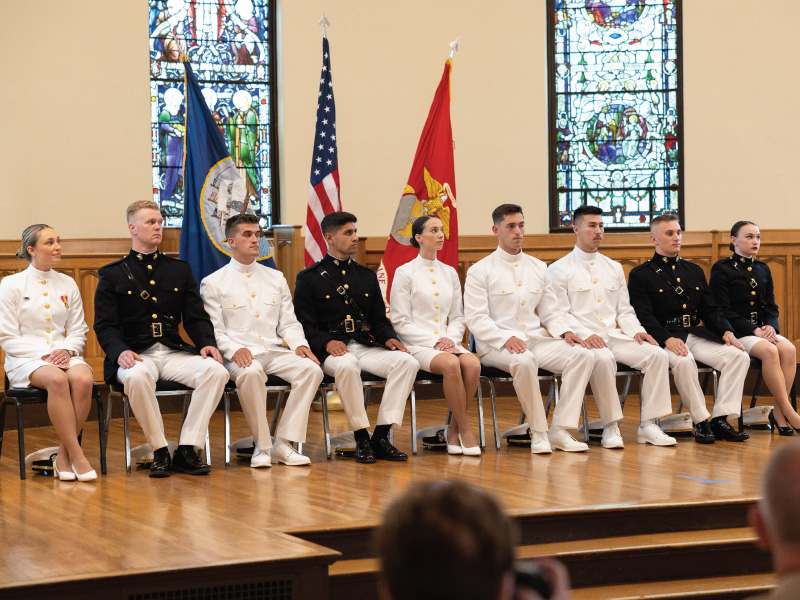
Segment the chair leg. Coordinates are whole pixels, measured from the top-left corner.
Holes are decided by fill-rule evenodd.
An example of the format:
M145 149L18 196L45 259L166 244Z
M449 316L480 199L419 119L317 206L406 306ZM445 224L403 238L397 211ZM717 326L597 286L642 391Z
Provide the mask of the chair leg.
M230 396L228 391L223 394L224 408L225 436L225 465L226 467L230 465Z
M110 422L112 414L112 399L113 393L109 393L105 419L105 428L106 440L108 436L110 426Z
M496 449L500 450L500 435L497 414L496 389L492 380L487 378L486 381L489 383L492 408L492 413L494 433L495 445Z
M755 383L750 405L750 408L754 408L756 405L761 383L763 377L761 369L758 369Z
M96 386L93 389L93 395L95 398L98 416L99 437L100 451L101 474L107 474L106 441L103 412L104 414L102 398Z
M0 402L0 455L2 450L2 445L4 434L4 427L6 416L7 409L9 404L5 402Z
M127 396L123 394L122 398L123 406L123 416L124 438L126 469L127 473L131 473L131 456L130 439L129 422L130 410Z
M19 458L20 478L25 481L26 478L25 466L24 435L24 430L22 408L21 402L17 399L16 402L17 411L18 429Z
M412 386L410 393L411 417L411 432L412 452L413 456L417 454L416 425L416 398L415 387L417 386Z
M332 460L332 455L330 433L328 415L328 409L327 402L326 391L322 386L319 390L321 398L321 402L323 417L323 424L327 459Z
M283 406L283 402L285 394L285 390L280 390L276 393L278 394L276 402L276 406L274 411L272 420L270 425L270 429L271 435L275 435L277 425L280 413L282 412Z
M583 428L583 432L584 442L587 443L589 442L589 433L588 420L587 407L586 396L584 396L582 404L582 412Z
M627 375L626 379L622 394L620 400L621 409L624 410L625 403L628 395L633 375ZM641 403L641 397L640 399L640 405Z
M210 451L210 440L209 431L207 427L205 442L206 463L209 465L211 464Z
M553 380L550 385L546 402L545 406L546 416L549 416L549 412L555 397L555 380ZM520 425L523 423L521 415Z
M484 418L483 403L480 382L479 383L477 394L478 411L479 421L479 445L482 451L486 449L485 431ZM448 409L448 422L449 424L450 412Z

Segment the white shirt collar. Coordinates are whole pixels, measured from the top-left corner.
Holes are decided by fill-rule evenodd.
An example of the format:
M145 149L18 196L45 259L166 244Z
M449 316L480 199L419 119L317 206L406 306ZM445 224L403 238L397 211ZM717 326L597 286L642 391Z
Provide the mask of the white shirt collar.
M241 263L232 257L229 265L231 269L239 273L251 273L255 270L257 262L255 259L251 264L247 265Z
M501 259L507 262L514 262L519 261L523 254L521 250L516 256L508 253L498 246L496 253Z
M42 279L42 278L47 279L52 277L53 271L52 267L49 271L41 271L37 269L31 264L26 270L34 277Z
M598 256L598 252L597 251L589 253L582 250L576 245L573 251L576 256L580 259L588 261L596 260Z
M434 260L430 260L424 259L421 255L417 254L416 260L426 267L434 267L438 261L435 257Z

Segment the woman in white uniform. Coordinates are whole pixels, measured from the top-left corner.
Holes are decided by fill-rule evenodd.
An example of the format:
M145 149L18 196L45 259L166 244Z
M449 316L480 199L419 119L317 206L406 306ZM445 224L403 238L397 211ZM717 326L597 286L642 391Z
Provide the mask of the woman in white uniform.
M789 395L793 386L796 368L796 350L794 344L779 334L779 309L775 301L773 282L769 266L755 258L761 244L760 229L751 221L738 221L732 226L730 249L733 255L714 264L709 280L709 285L716 300L735 329L735 333L740 343L751 356L761 360L763 378L775 400L775 405L768 418L781 435L788 436L800 429L800 417L790 404Z
M59 480L91 481L98 477L82 450L77 438L90 411L93 372L80 356L85 346L88 327L85 322L80 293L73 279L52 269L61 259L61 245L57 233L48 225L38 224L27 227L22 235L22 247L17 252L17 257L28 261L31 265L25 270L0 280L0 346L5 352L5 371L12 387L38 386L48 392L48 413L60 439L55 468Z
M419 249L419 256L396 270L391 290L390 315L393 327L423 370L443 376L444 394L452 414L452 420L446 431L448 453L480 456L480 447L466 417L467 402L476 394L480 373L480 363L477 357L462 347L465 325L461 287L458 275L453 268L438 261L435 254L443 247L444 235L442 222L434 216L422 216L412 223L411 245Z

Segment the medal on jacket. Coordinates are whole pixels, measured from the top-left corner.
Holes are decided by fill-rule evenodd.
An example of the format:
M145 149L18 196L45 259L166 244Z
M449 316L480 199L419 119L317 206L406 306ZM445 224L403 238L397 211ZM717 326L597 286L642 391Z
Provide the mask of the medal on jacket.
M69 306L67 301L68 297L67 295L62 295L60 297L65 307L65 308L69 309Z

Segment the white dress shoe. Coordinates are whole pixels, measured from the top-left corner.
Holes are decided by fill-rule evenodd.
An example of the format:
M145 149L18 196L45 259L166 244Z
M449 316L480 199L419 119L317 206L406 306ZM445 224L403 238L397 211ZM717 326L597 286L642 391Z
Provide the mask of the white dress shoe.
M73 473L78 481L83 482L93 481L97 479L97 474L95 470L91 470L85 473L78 473L73 463L72 468Z
M548 454L552 452L551 446L548 440L547 432L536 432L532 432L531 445L531 454Z
M267 451L263 451L255 447L251 458L250 465L253 468L262 468L271 467L271 462L270 453Z
M481 450L480 446L471 447L467 447L463 445L463 441L460 432L458 436L460 445L463 455L470 456L481 456Z
M602 439L601 441L602 447L609 449L624 449L624 444L623 439L620 433L618 425L617 424L608 426L603 429Z
M588 450L588 445L582 442L577 441L564 427L552 427L548 432L548 438L552 448L569 452L580 452Z
M285 443L281 443L272 447L271 454L272 458L277 462L290 466L296 466L309 465L311 462L308 457L298 453L293 447Z
M659 426L653 423L644 426L640 425L637 432L637 443L642 444L649 443L656 446L673 446L677 444L677 440L663 432Z
M444 436L446 444L447 453L453 455L459 455L463 454L463 449L460 443L456 445L450 444L448 440L449 426L446 426L444 430Z
M69 471L60 471L57 466L55 458L53 461L54 477L62 481L75 481L77 478L76 474L70 469Z

